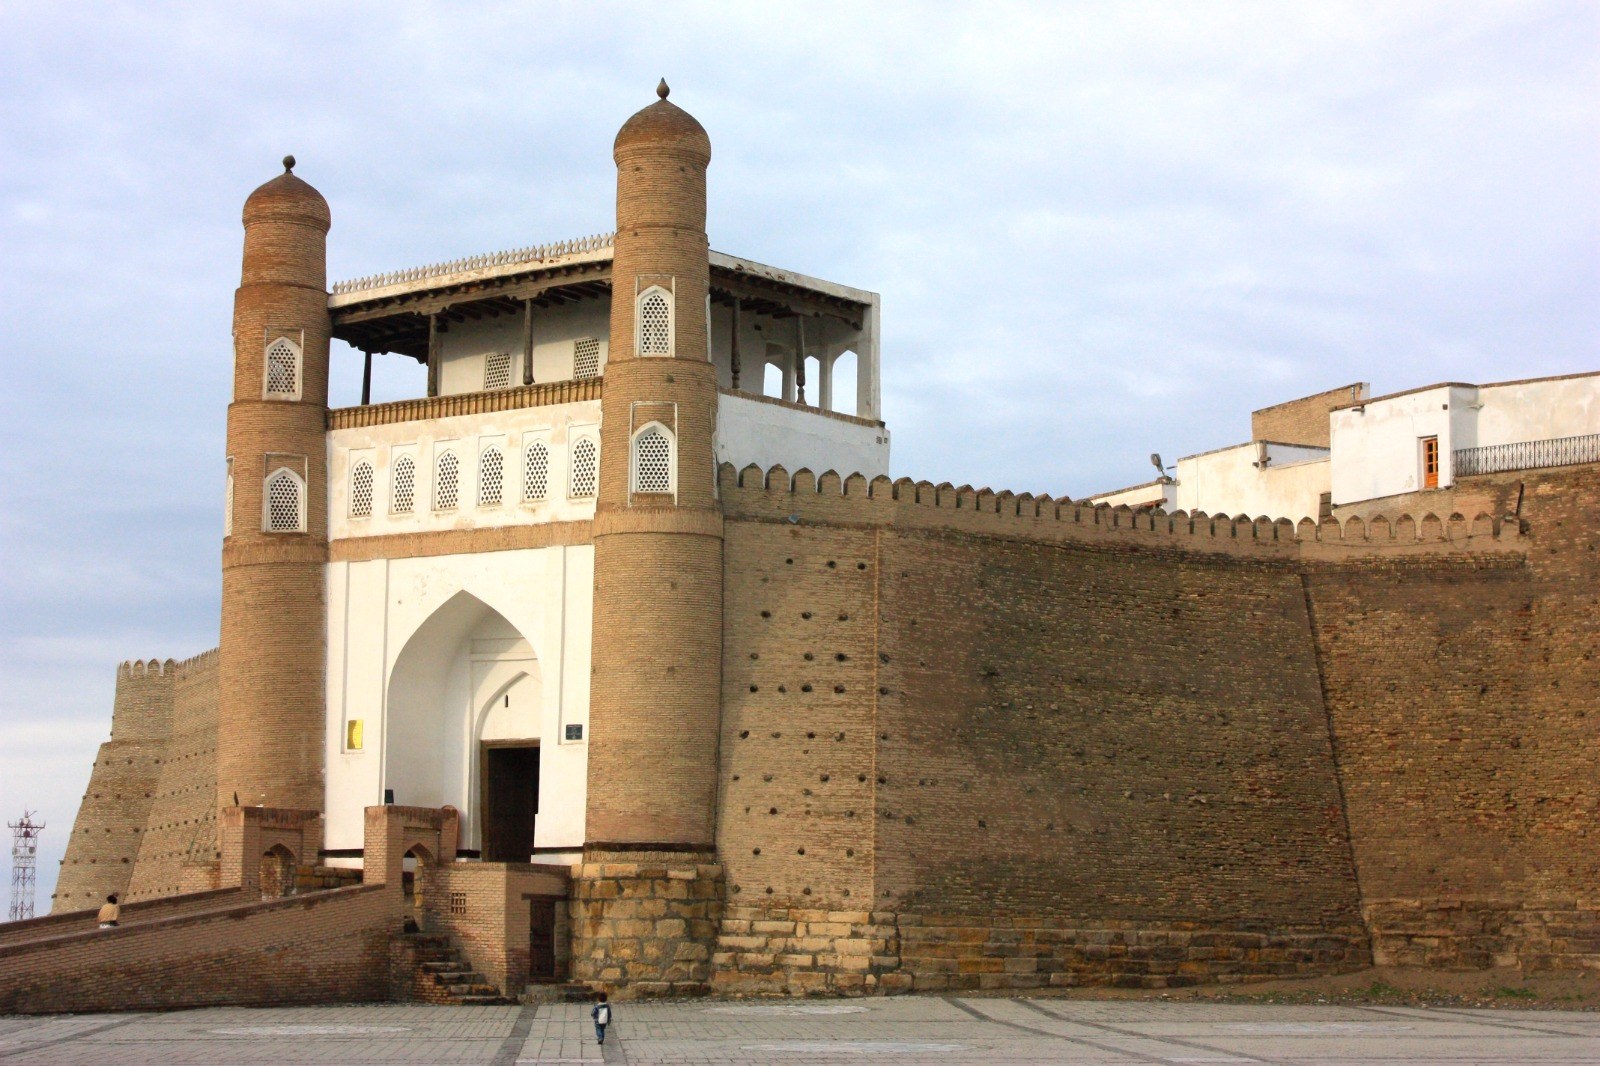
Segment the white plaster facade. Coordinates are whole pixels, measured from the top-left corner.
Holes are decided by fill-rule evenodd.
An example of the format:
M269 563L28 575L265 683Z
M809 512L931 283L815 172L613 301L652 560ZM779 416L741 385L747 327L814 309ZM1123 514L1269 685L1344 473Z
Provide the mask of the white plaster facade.
M1177 465L1175 505L1180 510L1237 516L1301 519L1318 517L1321 495L1328 490L1328 449L1259 441L1180 458Z
M547 861L573 861L584 841L593 573L593 547L581 545L433 557L332 563L328 568L326 847L331 851L361 848L363 808L383 802L385 789L393 789L395 803L429 806L453 805L462 812L463 849L481 845L478 751L482 740L536 740L541 754L536 848L573 850L540 856ZM361 749L350 747L352 721L361 721ZM581 738L568 739L568 726L580 726Z
M595 400L331 431L329 435L330 539L526 524L531 522L585 520L593 517L595 496L573 494L572 473L573 446L581 440L593 441L598 456L601 404ZM352 474L356 464L365 461L373 467L374 485L370 516L352 515ZM484 457L491 448L500 451L502 466L501 503L479 504ZM447 451L457 455L459 468L455 507L437 508L439 459ZM412 456L416 472L411 509L395 512L395 463L401 455ZM535 494L527 476L527 451L535 445L544 447L547 462L544 492Z
M1449 383L1398 393L1335 409L1330 416L1332 452L1331 486L1333 505L1347 505L1424 489L1423 440L1437 437L1439 456L1438 488L1454 484L1456 452L1470 449L1600 434L1600 373L1480 385Z
M883 425L872 425L769 402L764 399L724 393L720 398L714 448L719 463L728 462L741 469L753 462L764 469L780 463L791 472L804 468L818 474L831 470L844 478L858 472L869 479L889 472L890 433Z

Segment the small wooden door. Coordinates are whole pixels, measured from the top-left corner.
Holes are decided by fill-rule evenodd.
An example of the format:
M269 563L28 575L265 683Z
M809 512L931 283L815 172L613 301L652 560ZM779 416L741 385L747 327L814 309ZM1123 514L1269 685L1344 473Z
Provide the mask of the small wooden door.
M1437 488L1439 484L1439 474L1440 466L1438 437L1423 437L1421 441L1422 450L1423 488Z
M530 961L529 978L530 982L553 981L557 979L555 948L556 916L557 899L535 897L529 899L530 913Z
M537 745L494 743L484 745L482 768L482 857L485 862L528 862L533 851L539 787L539 749Z

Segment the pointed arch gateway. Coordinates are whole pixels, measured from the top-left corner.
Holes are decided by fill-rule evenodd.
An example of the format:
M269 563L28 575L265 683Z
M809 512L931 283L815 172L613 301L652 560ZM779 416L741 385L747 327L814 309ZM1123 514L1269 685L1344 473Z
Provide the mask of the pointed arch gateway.
M462 814L461 848L491 861L528 861L533 850L540 791L540 745L543 704L543 675L531 644L504 615L470 592L460 591L436 609L406 642L389 673L382 787L393 790L395 803L428 807L455 806Z

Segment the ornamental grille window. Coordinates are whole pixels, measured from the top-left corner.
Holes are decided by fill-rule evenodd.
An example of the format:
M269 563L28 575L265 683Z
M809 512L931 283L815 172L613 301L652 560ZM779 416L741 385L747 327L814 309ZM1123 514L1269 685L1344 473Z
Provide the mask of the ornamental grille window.
M234 494L234 479L231 459L229 459L227 467L225 493L224 536L231 536L233 524Z
M414 508L416 479L416 463L410 455L402 455L395 462L391 500L391 513L399 514L412 512Z
M638 309L640 345L639 350L641 355L670 355L671 321L670 306L665 293L659 289L649 289L640 297Z
M467 893L462 891L450 891L449 896L449 913L458 916L467 914Z
M591 379L599 376L599 341L595 338L581 338L575 341L574 374L575 379Z
M511 372L511 355L507 352L488 353L485 363L484 390L490 390L507 388L510 384Z
M478 491L478 506L496 506L502 503L504 475L504 459L503 454L498 447L491 447L484 451L480 459L480 465Z
M297 396L299 392L299 348L286 338L278 338L268 346L266 354L266 391L268 395Z
M524 499L528 501L542 501L548 496L549 468L549 450L543 442L531 441L525 444L524 455Z
M363 460L357 463L352 471L350 494L350 516L360 518L369 517L372 513L374 489L374 471L371 464Z
M574 497L591 497L596 495L597 481L597 447L592 439L580 439L573 448L570 482L570 495Z
M454 510L458 505L460 474L460 463L455 453L447 451L441 454L436 461L434 496L434 510Z
M300 482L290 471L280 469L269 477L266 484L266 530L272 532L300 532L302 528L302 495Z
M636 435L634 443L634 482L633 491L640 493L666 493L672 491L672 453L671 440L660 427L650 426Z

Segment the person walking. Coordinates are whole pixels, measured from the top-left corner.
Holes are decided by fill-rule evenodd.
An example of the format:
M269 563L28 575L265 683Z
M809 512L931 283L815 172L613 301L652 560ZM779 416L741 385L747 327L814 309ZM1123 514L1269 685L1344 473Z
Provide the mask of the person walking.
M108 895L106 903L99 910L97 918L100 928L105 929L117 927L120 919L120 905L118 901L118 894L114 893Z
M612 1009L605 992L599 992L598 1001L591 1011L591 1016L594 1021L597 1041L601 1045L605 1043L606 1030L611 1021L612 1015Z

